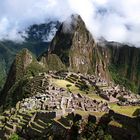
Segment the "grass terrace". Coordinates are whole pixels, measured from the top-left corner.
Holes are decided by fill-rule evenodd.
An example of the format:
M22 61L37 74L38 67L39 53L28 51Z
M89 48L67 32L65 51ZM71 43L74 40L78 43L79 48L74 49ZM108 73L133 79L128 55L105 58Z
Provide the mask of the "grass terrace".
M122 124L114 120L113 122L112 120L109 124L109 125L117 127L122 128Z
M87 95L86 92L81 90L77 87L75 86L76 85L66 80L55 79L51 79L51 82L57 86L60 87L67 89L67 85L71 85L69 88L72 93L79 93L84 94L91 98L95 99L99 101L107 101L105 100L96 94L94 94L94 89L95 91L94 87L90 87L90 88L89 90Z
M140 109L140 106L120 106L114 103L110 103L109 105L111 109L118 113L126 115L132 117L134 117L134 112L138 109Z
M94 94L94 87L90 87L90 88L87 95L86 91L82 91L72 83L66 80L55 79L51 79L51 82L57 86L62 87L66 89L67 89L67 85L72 85L69 88L71 92L76 93L80 93L85 95L93 99L96 99L98 101L104 101L108 102L96 94ZM126 115L132 117L134 117L134 112L138 109L140 109L140 106L120 106L115 103L109 103L110 109L111 109L118 113ZM87 112L81 112L85 114ZM99 117L100 115L100 114L103 115L99 112ZM96 115L98 115L97 113Z
M80 114L82 116L86 116L87 115L88 117L89 113L91 115L95 115L97 117L101 117L106 113L104 112L90 112L86 111L76 110L75 113Z

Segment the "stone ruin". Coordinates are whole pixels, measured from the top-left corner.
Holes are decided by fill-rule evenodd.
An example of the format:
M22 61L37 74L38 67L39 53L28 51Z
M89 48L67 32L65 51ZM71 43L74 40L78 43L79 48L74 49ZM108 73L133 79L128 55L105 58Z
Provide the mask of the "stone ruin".
M118 104L123 106L124 105L130 105L134 106L136 105L140 105L140 96L138 95L136 95L130 91L125 89L125 87L122 87L118 85L116 85L112 82L108 82L104 79L103 78L92 75L78 73L68 72L60 73L62 72L56 73L55 72L52 76L56 75L58 79L59 78L62 76L62 77L70 82L75 84L75 86L80 87L81 84L86 85L91 87L95 87L95 91L93 91L101 97L109 102L113 102L118 103Z
M100 102L92 99L86 96L84 96L80 94L74 94L62 88L57 87L52 85L47 85L49 86L46 86L43 94L38 92L37 93L37 94L31 97L23 99L22 101L18 102L18 109L23 110L21 111L30 110L50 110L48 111L57 110L62 110L63 114L61 115L63 115L66 113L70 113L76 110L88 111L93 112L93 111L104 112L108 112L109 108L107 103Z
M72 121L65 117L66 114L72 114L77 111L100 112L108 112L109 110L108 103L102 101L98 101L90 98L86 95L80 94L79 93L75 94L67 91L66 89L58 87L49 83L48 79L52 77L68 80L78 85L82 83L91 86L95 87L96 93L100 95L103 98L110 102L116 102L120 105L139 105L140 103L139 96L132 93L132 92L128 91L124 88L117 86L113 84L109 84L101 78L93 75L85 75L78 73L79 74L65 72L64 74L62 73L61 75L51 72L51 74L41 73L38 76L32 77L25 90L33 95L18 102L15 109L13 107L9 112L5 112L0 119L0 137L7 139L13 133L18 133L24 135L26 139L37 137L41 137L39 136L45 135L50 132L56 133L60 133L64 134L68 132L71 126ZM128 100L123 101L118 97L122 97ZM63 79L62 77L63 74Z
M99 93L100 96L105 99L109 101L110 102L114 102L118 103L118 104L123 106L124 105L130 105L134 106L136 105L140 105L140 96L135 94L130 91L127 90L123 87L115 86L113 86L107 89L101 89Z
M20 136L24 136L24 139L34 139L36 136L36 139L43 138L45 135L45 138L50 135L61 135L62 139L67 139L64 137L66 137L74 122L77 121L88 121L89 118L96 121L96 116L94 115L90 115L88 114L82 115L76 112L67 114L64 116L58 116L58 115L56 111L38 111L30 113L26 110L25 112L20 111L16 111L12 116L10 113L11 112L5 112L3 118L0 118L0 138L7 140L8 140L11 135L15 133L16 133ZM11 116L7 117L7 115L8 114Z

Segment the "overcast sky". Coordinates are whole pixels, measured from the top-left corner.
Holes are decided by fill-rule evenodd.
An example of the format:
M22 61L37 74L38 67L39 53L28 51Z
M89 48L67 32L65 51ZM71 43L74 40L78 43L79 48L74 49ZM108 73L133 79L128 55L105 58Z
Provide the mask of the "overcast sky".
M97 38L102 36L103 37L110 41L126 42L134 44L140 46L140 32L140 0L0 0L0 39L13 39L11 40L21 39L17 32L26 28L34 23L41 23L45 22L49 19L50 20L58 20L63 21L72 14L75 13L79 14L85 22L87 27L91 32L93 36Z

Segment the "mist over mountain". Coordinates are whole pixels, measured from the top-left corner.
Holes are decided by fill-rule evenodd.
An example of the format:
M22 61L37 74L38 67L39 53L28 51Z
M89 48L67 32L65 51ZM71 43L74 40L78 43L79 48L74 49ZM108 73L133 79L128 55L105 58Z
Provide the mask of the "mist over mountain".
M24 30L24 34L25 32L26 33L26 37L25 34L24 36L22 32L18 33L20 36L21 34L24 41L23 42L19 42L11 40L6 40L0 41L0 87L2 87L5 81L11 65L14 60L14 58L19 51L24 48L27 48L37 57L43 53L45 51L46 51L49 44L54 36L60 25L60 22L56 21L52 21L47 23L41 24L35 24L30 26Z
M18 0L11 1L7 0L2 0L0 8L0 39L7 39L19 41L23 41L22 36L17 32L22 32L28 27L33 24L38 24L46 22L49 20L57 20L61 22L63 21L72 14L75 13L80 15L84 21L88 29L94 37L98 38L103 37L109 41L114 41L133 44L139 47L140 26L140 11L139 7L140 3L139 0L131 1L133 0L114 0L116 1L108 0L83 0L82 2L79 0L44 0L40 1L32 0L25 0L21 2ZM26 34L24 31L23 33L24 37Z

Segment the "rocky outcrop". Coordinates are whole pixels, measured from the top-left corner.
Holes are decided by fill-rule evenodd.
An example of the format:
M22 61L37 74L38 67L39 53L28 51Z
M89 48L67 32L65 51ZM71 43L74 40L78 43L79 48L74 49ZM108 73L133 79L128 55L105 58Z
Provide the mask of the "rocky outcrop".
M68 24L66 20L63 24L62 24L56 35L51 44L49 49L49 53L54 53L58 55L63 63L67 66L69 70L77 72L88 73L86 72L92 71L92 62L93 48L95 47L95 43L92 37L92 36L86 28L85 24L82 20L80 16L76 15L72 15Z
M33 57L31 53L26 49L23 49L21 52L16 55L16 58L14 62L15 64L14 65L16 68L15 67L16 71L16 75L15 73L16 79L17 80L24 76L25 73L28 66L32 63L33 59Z
M32 63L33 59L33 57L31 53L26 49L24 49L19 53L17 54L15 59L11 67L9 74L7 78L7 81L5 86L9 88L6 89L9 90L9 89L14 83L22 78L23 78L24 75L28 66Z

